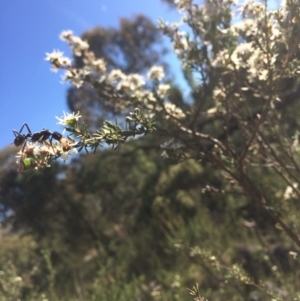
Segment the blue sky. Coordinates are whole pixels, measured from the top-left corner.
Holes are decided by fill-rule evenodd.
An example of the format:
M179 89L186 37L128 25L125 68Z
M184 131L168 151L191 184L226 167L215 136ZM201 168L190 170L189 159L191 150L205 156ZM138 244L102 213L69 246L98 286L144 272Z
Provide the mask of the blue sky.
M44 60L46 52L50 52L54 49L59 49L70 55L68 48L58 37L62 30L71 29L76 35L80 35L85 31L98 25L103 26L118 26L120 17L132 17L139 13L143 13L155 21L161 16L164 20L179 21L178 15L166 5L159 0L143 1L139 0L20 0L14 1L0 0L0 38L1 42L0 53L0 102L1 106L0 115L0 150L14 141L12 130L19 130L23 123L27 122L33 132L46 128L55 131L63 131L56 123L55 116L63 116L63 110L68 111L66 104L66 95L67 85L61 83L61 79L59 74L51 72L49 63Z

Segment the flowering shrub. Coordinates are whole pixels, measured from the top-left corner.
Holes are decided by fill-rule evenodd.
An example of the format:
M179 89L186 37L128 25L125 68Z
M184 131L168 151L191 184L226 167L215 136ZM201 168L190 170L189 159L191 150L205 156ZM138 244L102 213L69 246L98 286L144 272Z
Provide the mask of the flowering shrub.
M50 62L54 71L64 71L63 79L78 88L88 87L96 92L105 90L106 102L119 110L127 113L124 127L109 121L104 122L103 127L91 134L85 125L79 122L80 114L66 114L58 120L68 134L64 140L51 143L46 141L33 143L28 141L18 156L19 170L49 166L51 159L59 157L66 159L69 154L84 149L94 151L105 143L116 149L129 138L155 131L162 133L169 141L163 145L164 156L174 158L178 161L191 158L210 164L220 171L226 181L221 192L209 185L206 191L217 193L233 192L242 194L266 211L276 223L299 249L300 239L296 228L300 226L298 216L294 214L289 224L285 221L290 214L290 206L281 201L300 197L299 184L300 165L298 151L299 122L293 114L298 107L300 60L299 40L300 36L300 8L296 0L285 1L278 10L268 10L268 3L248 1L240 6L231 0L209 0L202 6L191 0L174 0L182 16L180 23L170 24L160 20L159 27L170 40L183 68L190 71L192 77L197 83L191 91L191 98L181 106L172 102L171 94L173 86L166 82L163 67L153 65L147 73L147 78L138 74L125 74L120 70L109 70L104 60L95 57L87 42L73 35L71 31L61 33L61 39L68 43L75 57L82 57L83 67L75 67L71 60L57 50L47 54L46 60ZM278 300L290 293L286 291L272 290L263 285L258 285L241 273L235 265L231 273L242 282L256 286ZM268 180L268 174L272 174L272 180Z
M141 135L157 130L174 139L175 149L180 144L185 157L201 158L212 162L250 193L251 185L248 178L244 178L241 184L239 177L247 177L245 171L257 165L270 165L291 189L300 196L297 186L293 184L294 173L284 165L293 163L298 169L295 143L298 133L291 128L281 112L288 106L287 96L297 91L297 77L300 72L299 49L299 7L292 1L283 3L282 7L275 11L268 10L267 4L251 1L239 6L232 0L208 1L203 7L189 0L178 0L174 2L182 15L180 23L170 24L160 21L159 26L165 35L169 37L178 56L184 67L189 68L199 83L194 90L192 103L182 108L171 102L168 94L172 86L164 81L164 69L159 66L152 66L147 74L147 80L140 74L125 74L119 70L108 70L104 59L96 59L94 53L90 51L88 43L73 35L72 31L63 31L60 36L62 40L68 43L75 57L82 57L83 67L74 67L71 60L56 50L47 54L46 60L50 62L54 71L64 70L63 79L78 88L85 85L97 91L106 90L106 99L111 105L127 111L133 108L126 118L126 127L122 128L116 124L106 121L101 129L93 134L89 133L85 125L80 126L78 122L80 115L66 114L58 120L68 133L70 149L62 151L62 143L28 143L18 156L21 163L20 170L28 168L48 166L49 158L58 157L66 159L68 154L75 149L95 150L106 143L116 148L130 137ZM263 204L267 203L258 192L254 196ZM271 141L275 134L278 145ZM292 85L292 89L286 90L288 85ZM290 135L282 135L288 130ZM169 143L170 152L173 146Z

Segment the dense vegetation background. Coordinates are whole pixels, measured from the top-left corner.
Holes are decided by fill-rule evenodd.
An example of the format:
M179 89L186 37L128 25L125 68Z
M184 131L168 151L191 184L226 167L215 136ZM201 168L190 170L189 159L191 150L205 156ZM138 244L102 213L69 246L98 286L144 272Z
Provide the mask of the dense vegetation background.
M216 300L300 300L298 251L299 247L298 135L299 87L296 70L299 64L299 8L292 2L287 7L286 20L280 19L285 43L280 40L272 49L269 44L262 45L261 39L272 36L267 27L256 28L250 24L246 36L243 30L236 42L231 35L222 33L231 26L231 1L206 1L205 8L215 8L209 19L203 21L207 36L201 36L200 23L189 20L195 44L189 44L189 56L178 56L190 64L183 65L183 70L190 93L186 100L183 92L172 83L171 68L163 58L166 51L160 31L147 17L141 15L132 20L122 19L119 28L97 28L82 34L96 58L104 58L109 71L117 68L126 73L145 73L153 65L164 65L168 81L172 86L167 100L188 114L185 121L189 126L189 131L181 124L158 118L157 131L144 137L129 140L116 151L108 147L89 154L80 154L67 164L54 161L51 167L32 174L17 172L15 166L15 147L2 150L0 155L1 167L0 177L1 189L0 202L2 214L0 261L0 300L116 300L120 301L139 300ZM107 119L124 118L129 110L110 101L112 90L88 86L69 88L67 101L71 111L79 110L90 130L96 129ZM257 68L258 77L248 78L247 67L238 63L250 61L251 57L246 50L236 55L235 68L227 69L218 60L217 54L226 49L232 58L237 45L251 42L265 50L267 77ZM267 23L267 12L258 13L263 5L244 9L243 17ZM86 63L83 56L74 56L74 66L81 69ZM195 42L200 35L206 42L199 47ZM271 60L272 50L276 55L276 61ZM173 40L175 46L180 49L179 41ZM165 1L174 7L173 1ZM222 103L221 97L228 99Z

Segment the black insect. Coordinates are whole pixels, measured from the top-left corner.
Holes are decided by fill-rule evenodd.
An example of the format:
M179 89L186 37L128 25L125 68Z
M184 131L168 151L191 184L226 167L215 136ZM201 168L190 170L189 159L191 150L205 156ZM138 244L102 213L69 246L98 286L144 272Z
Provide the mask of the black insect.
M67 151L71 149L71 147L69 144L68 139L64 138L60 133L56 132L52 132L46 129L44 129L40 132L32 133L27 123L24 123L19 132L15 130L13 130L13 132L15 136L14 142L15 146L19 146L23 145L22 151L22 153L24 149L27 141L34 142L41 142L46 141L48 138L51 145L52 145L52 141L53 139L61 143L62 147L64 151ZM24 127L26 127L28 132L27 134L22 134Z
M15 130L13 130L13 132L15 136L14 142L13 142L16 147L21 146L23 143L24 145L23 149L25 146L24 142L28 140L32 135L32 134L27 124L28 123L24 123L19 132L18 132ZM28 131L27 135L21 134L24 127L26 127Z

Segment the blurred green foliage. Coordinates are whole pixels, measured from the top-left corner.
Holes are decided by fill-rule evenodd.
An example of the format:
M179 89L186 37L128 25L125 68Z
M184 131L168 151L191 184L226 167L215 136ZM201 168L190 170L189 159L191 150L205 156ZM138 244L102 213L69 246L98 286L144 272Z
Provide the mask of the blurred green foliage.
M18 200L12 216L6 219L1 232L1 248L0 252L1 280L0 293L3 300L70 300L190 300L188 289L198 282L201 293L210 300L221 298L233 300L253 300L257 298L267 298L267 294L257 287L243 283L233 271L236 264L257 284L261 281L270 281L270 290L279 290L281 286L297 292L298 260L288 253L294 250L292 245L261 209L248 202L244 195L236 195L208 191L207 182L213 183L221 189L223 184L215 178L213 168L205 169L193 159L174 165L160 156L160 152L149 147L157 137L149 137L139 140L133 140L122 147L118 152L107 150L75 159L69 165L58 165L54 168L41 171L29 178L27 174L15 174L13 185L15 191L9 196ZM272 287L275 278L277 287Z

